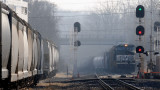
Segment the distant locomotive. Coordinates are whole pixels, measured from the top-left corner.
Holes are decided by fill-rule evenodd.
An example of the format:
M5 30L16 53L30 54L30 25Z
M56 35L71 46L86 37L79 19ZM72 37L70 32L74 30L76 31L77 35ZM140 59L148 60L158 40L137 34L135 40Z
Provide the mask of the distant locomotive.
M104 58L105 56L105 67L107 71L107 72L120 74L131 73L135 71L135 54L134 49L135 51L135 46L130 44L118 44L120 45L116 45L112 47L109 51L110 52L106 52Z

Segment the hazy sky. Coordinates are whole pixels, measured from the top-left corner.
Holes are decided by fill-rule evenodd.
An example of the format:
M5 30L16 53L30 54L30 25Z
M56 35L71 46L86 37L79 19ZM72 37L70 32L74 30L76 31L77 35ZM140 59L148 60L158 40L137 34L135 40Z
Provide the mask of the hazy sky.
M106 1L107 0L48 0L57 4L59 8L66 10L71 10L78 11L76 10L80 11L84 11L85 9L85 11L92 10L95 8L98 3Z

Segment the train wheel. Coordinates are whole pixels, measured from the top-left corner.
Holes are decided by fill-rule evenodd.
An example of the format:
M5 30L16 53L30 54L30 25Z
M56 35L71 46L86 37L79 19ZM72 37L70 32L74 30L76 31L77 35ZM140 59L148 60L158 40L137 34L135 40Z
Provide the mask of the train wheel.
M9 90L10 87L7 80L5 80L2 84L3 89L5 90Z
M16 85L15 89L18 90L20 89L19 82L18 80L16 83Z
M16 90L19 90L20 88L19 84L17 87L16 85Z

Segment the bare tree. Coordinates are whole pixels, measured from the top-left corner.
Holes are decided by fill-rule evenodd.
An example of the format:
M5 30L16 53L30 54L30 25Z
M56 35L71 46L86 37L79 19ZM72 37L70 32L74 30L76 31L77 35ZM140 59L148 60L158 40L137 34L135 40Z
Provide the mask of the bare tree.
M55 15L56 5L47 1L31 0L26 0L29 4L28 3L29 11L29 23L31 24L32 28L40 32L43 37L53 41L54 43L59 44L59 40L58 29L57 25L58 19L56 19Z
M150 9L151 5L150 0L114 0L116 1L111 0L108 0L104 1L99 3L99 4L93 13L91 13L91 15L86 18L87 25L90 25L91 31L93 27L98 33L101 30L105 31L102 34L105 32L106 32L104 38L106 38L107 41L107 39L109 40L108 41L112 39L112 42L114 40L117 42L121 42L121 41L130 43L134 43L134 42L136 39L135 29L138 24L138 20L135 15L135 12L137 5L141 4L142 5L145 7L145 16L143 19L143 24L146 29L147 30L145 35L146 40L149 39L149 36L151 28L150 29L151 21L151 12L150 14L151 7ZM152 8L153 12L153 23L157 20L159 20L158 16L159 10L157 10L157 7L156 7L159 2L159 0L152 0L153 2ZM111 39L108 39L108 38L112 38ZM100 36L99 34L98 36Z

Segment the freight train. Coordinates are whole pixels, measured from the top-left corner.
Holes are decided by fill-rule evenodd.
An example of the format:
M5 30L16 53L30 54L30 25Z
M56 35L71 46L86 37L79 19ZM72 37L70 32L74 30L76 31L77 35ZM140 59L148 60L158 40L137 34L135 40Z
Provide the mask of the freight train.
M105 64L106 72L118 74L129 74L133 72L135 72L135 67L136 65L135 60L136 62L135 57L135 46L131 44L118 44L120 45L116 45L112 47L109 51L110 52L106 52L104 56L105 62Z
M53 76L56 74L57 68L57 64L59 60L59 53L58 49L53 42L50 41L43 38L39 32L32 29L32 27L26 22L17 16L17 14L13 11L6 5L0 2L0 88L4 88L6 89L13 88L17 88L25 86L36 85L36 83L41 79L39 78Z

